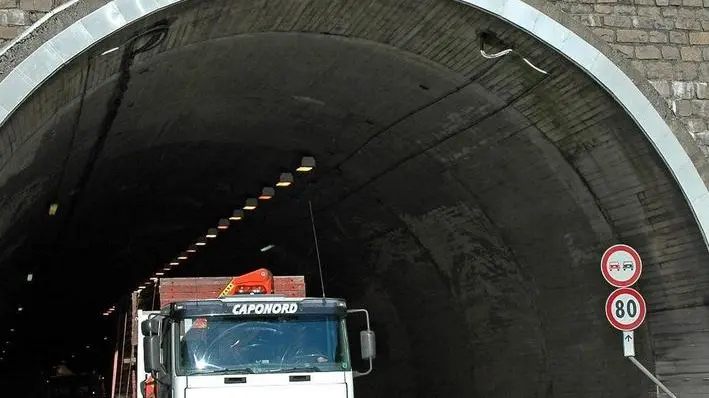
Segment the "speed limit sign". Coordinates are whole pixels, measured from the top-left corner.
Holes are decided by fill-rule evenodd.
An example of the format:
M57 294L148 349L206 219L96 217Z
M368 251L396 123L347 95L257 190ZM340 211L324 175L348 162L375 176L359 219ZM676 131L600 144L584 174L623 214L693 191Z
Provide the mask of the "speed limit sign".
M605 308L606 316L612 326L621 331L631 331L637 328L644 322L647 310L645 301L639 292L631 288L618 288L610 294L606 301Z

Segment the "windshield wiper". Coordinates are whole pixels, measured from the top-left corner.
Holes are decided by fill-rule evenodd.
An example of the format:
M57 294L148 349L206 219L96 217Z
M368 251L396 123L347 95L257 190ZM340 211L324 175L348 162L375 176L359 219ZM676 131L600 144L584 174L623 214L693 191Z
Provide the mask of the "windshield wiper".
M279 369L278 372L286 373L291 372L319 372L322 370L318 367L314 366L302 366L300 367L296 367L284 369Z
M239 368L231 369L228 368L210 371L204 372L200 372L192 374L192 376L208 375L225 374L238 374L242 373L251 374L255 373L253 369L248 367L243 368Z

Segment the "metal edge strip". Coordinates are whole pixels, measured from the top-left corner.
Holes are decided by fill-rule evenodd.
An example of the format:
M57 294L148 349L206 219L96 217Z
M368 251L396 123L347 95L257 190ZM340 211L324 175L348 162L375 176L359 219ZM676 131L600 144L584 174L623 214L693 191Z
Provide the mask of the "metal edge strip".
M186 0L112 0L67 27L47 41L28 56L0 81L0 101L3 105L0 115L0 127L4 124L17 108L48 79L62 68L66 64L110 34L139 19L174 4ZM20 42L53 16L71 9L79 0L73 0L51 11L25 31L18 37L0 51L0 56L14 45L21 45ZM39 79L31 79L32 88L28 91L19 93L13 89L28 84L28 77L19 71L33 70L44 71L36 74ZM61 62L57 66L57 56L61 57ZM76 40L79 33L81 40ZM56 51L47 51L51 49Z

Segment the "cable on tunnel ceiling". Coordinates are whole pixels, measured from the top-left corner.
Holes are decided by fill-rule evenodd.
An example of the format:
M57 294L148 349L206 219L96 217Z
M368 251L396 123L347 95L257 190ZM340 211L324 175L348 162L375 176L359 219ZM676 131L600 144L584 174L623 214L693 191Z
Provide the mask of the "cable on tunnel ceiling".
M514 104L521 98L533 91L549 78L549 73L533 66L524 57L523 60L531 66L542 71L545 76L519 94L503 106L436 142L420 151L405 157L372 178L360 186L345 194L331 203L325 205L319 209L315 209L315 213L327 210L363 189L371 183L396 168L400 165L430 150L470 128L508 108ZM481 76L489 72L499 61L502 56L514 52L511 48L509 52L502 51L492 55L501 54L496 57L497 61L493 65L477 74L469 80L444 94L444 95L409 112L397 119L378 132L369 137L367 140L334 166L320 175L326 176L330 175L335 171L343 164L359 152L368 144L379 136L403 121L430 106L435 104L460 91L477 80ZM481 54L489 56L491 55L484 52L484 46L483 39L481 36ZM285 228L291 228L294 225L290 225ZM306 189L310 188L309 183Z
M461 84L446 92L430 101L423 104L407 112L395 119L373 134L348 154L340 161L319 175L322 177L326 177L339 170L341 166L352 158L361 151L374 140L392 129L399 124L422 111L443 101L453 95L461 91L477 81L480 77L484 75L494 68L498 64L499 59L488 68L483 69L469 77Z
M470 77L466 81L432 100L421 105L412 110L407 112L394 120L370 136L361 144L339 162L323 174L324 177L330 174L352 158L374 140L392 129L396 126L409 118L430 107L439 103L452 95L457 93L469 86L476 81L479 76L487 72L487 68L480 73Z
M96 163L103 149L106 140L114 122L128 86L130 79L130 68L138 54L151 50L164 41L169 27L166 22L160 22L154 26L132 37L123 44L124 50L121 58L117 82L107 104L106 113L101 123L96 141L90 151L86 162L73 191L73 197L70 201L65 215L62 219L61 225L57 232L56 240L65 235L60 233L67 227L80 201L92 174ZM80 122L81 113L78 113L72 134L71 145L73 146L74 138ZM88 72L84 86L85 91L88 79ZM81 101L82 105L85 95L84 90ZM67 155L67 161L70 156L70 151Z
M487 32L483 32L479 34L480 46L480 53L484 58L489 59L497 59L509 54L516 54L524 62L529 66L538 72L546 75L548 72L536 66L530 61L525 57L520 54L516 51L511 48L506 49L495 53L489 54L485 51L485 43L487 38L494 37L491 33Z
M353 195L359 192L380 178L399 167L401 165L421 155L442 144L450 139L455 137L469 129L512 106L519 100L527 95L548 80L550 75L547 74L541 79L520 93L506 104L478 119L460 128L454 132L444 137L421 150L408 155L400 159L390 166L381 171L362 184L348 192L342 195L334 201L324 206L315 212L325 211L342 202ZM292 226L288 226L284 228L289 228Z
M321 178L328 176L339 170L341 166L352 158L374 140L392 129L397 125L420 112L442 101L466 88L477 81L479 78L487 73L498 64L497 60L493 65L476 73L468 78L461 84L446 92L442 95L411 110L405 113L388 124L367 138L363 143L358 146L337 163L320 174ZM311 185L311 180L306 185L305 192L309 192ZM281 186L287 186L287 182Z
M55 215L58 209L59 193L60 190L65 178L67 166L73 149L77 131L83 110L92 64L93 57L88 57L85 72L84 81L82 85L82 90L80 96L78 108L74 119L71 128L72 129L66 153L61 166L59 179L58 179L53 199L54 201L50 206L50 215Z

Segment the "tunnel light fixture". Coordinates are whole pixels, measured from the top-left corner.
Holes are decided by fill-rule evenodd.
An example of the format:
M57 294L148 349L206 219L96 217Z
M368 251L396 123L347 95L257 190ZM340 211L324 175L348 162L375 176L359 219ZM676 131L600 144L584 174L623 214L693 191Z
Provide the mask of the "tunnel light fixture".
M225 230L229 227L230 223L228 219L227 219L224 218L219 220L218 227L216 227L220 230Z
M187 252L183 252L176 258L179 260L184 260L188 259L188 255Z
M159 271L155 273L155 276L163 276L165 275L164 272Z
M33 278L33 274L32 273L28 273L26 278L27 282L32 282Z
M258 199L256 198L248 198L245 203L244 207L242 208L245 210L252 210L256 209L258 203Z
M151 277L150 280L154 282L157 282L158 280L158 278L156 277Z
M293 175L290 173L282 173L279 178L278 182L276 184L277 187L287 187L293 184L294 180Z
M260 249L261 252L266 252L274 248L276 246L272 244L268 244Z
M14 328L10 328L9 330L12 334L15 330Z
M187 253L193 253L197 252L197 246L195 245L190 245L188 249L187 248Z
M23 307L22 306L18 306L17 310L19 311L17 312L21 312L23 311Z
M242 220L244 216L243 210L237 209L238 210L234 210L232 214L229 218L229 220L234 221Z
M206 236L208 238L216 238L218 233L218 230L215 228L210 228L207 233Z
M175 266L179 265L179 261L176 259L172 260L169 264L171 266Z
M207 243L207 241L205 237L199 237L196 243L197 246L205 246Z
M169 266L165 266L163 269L163 272L166 272L171 270L172 269L171 266L167 265Z
M274 188L270 187L264 187L261 194L258 198L258 199L263 200L268 200L274 197L275 193L275 192Z
M57 215L56 214L58 210L58 203L51 203L49 207L48 214L51 216Z
M311 171L315 168L316 164L315 159L312 157L302 157L301 162L300 166L296 169L296 171L301 172L307 172Z

